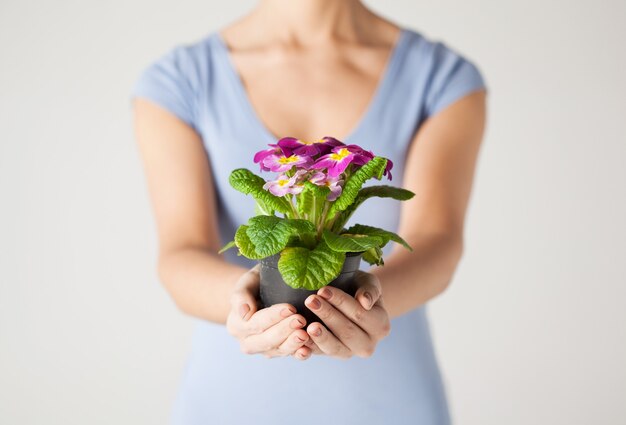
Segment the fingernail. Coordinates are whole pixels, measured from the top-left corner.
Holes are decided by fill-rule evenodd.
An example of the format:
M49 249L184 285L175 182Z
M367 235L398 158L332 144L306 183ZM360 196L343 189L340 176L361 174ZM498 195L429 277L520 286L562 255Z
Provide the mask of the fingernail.
M320 336L322 332L321 328L317 328L312 331L312 334L315 336Z
M288 317L294 313L291 309L287 308L284 308L280 313L281 316L286 318L287 317Z
M303 342L306 340L300 337L301 336L296 336L296 338L299 342Z
M364 292L364 294L363 294L367 301L366 304L366 308L368 309L371 307L372 303L372 297L369 292Z
M303 324L301 320L296 318L297 319L292 320L291 325L291 327L295 329L301 327L305 325Z
M325 287L321 289L320 290L319 295L328 300L332 297L332 291L326 287Z
M314 297L309 299L309 305L314 309L318 309L321 307L321 303L317 297Z
M240 306L239 310L241 318L245 318L246 315L250 309L250 307L248 304L244 304Z

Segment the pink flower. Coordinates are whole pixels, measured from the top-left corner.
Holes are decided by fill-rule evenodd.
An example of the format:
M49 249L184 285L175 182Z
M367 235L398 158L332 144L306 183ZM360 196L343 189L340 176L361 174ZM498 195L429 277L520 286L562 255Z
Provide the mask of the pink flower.
M348 166L354 159L356 154L343 146L333 148L332 152L321 157L309 168L314 169L328 169L328 175L335 178L345 171Z
M277 179L273 181L269 181L264 184L263 188L273 194L277 196L284 196L289 193L298 195L297 194L301 193L303 189L303 185L298 181L300 178L307 171L300 170L291 177L287 176L284 174L279 175Z
M343 180L337 179L329 178L325 173L318 171L309 178L309 181L319 186L325 186L329 188L330 192L326 199L329 201L335 201L342 191Z
M285 147L281 147L277 144L267 144L272 148L259 151L255 154L253 159L255 163L259 163L262 171L270 171L270 169L263 165L263 160L267 157L273 155L283 155L290 156L292 153L292 151Z
M307 168L312 161L311 157L294 154L290 156L286 156L282 154L270 154L272 155L265 156L262 161L262 166L273 172L285 172L296 166Z

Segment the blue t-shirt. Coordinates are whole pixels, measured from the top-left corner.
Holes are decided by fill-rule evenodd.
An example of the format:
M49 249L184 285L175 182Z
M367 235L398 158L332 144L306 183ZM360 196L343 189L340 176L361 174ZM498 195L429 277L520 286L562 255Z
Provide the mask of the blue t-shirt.
M425 308L420 307L392 320L390 335L381 341L372 357L341 360L323 356L313 356L304 362L291 357L267 359L262 356L241 354L237 341L227 333L225 326L197 319L190 353L172 413L172 424L314 424L402 424L441 425L450 423L444 388L434 353ZM237 227L254 214L254 201L229 187L228 176L233 169L243 167L257 171L252 162L254 153L277 141L260 120L231 61L227 47L217 30L194 42L177 45L152 63L142 72L132 89L131 97L138 96L149 99L166 109L196 130L202 138L214 177L222 243L231 240ZM487 86L476 65L443 43L430 40L414 30L403 28L373 98L357 126L344 142L357 144L394 161L392 185L402 186L406 154L412 139L423 122L463 96ZM371 199L353 215L349 223L368 224L395 231L398 225L401 202L385 199ZM228 261L250 267L256 264L230 250L225 254ZM390 243L383 251L388 255L392 247ZM370 267L363 262L362 270Z

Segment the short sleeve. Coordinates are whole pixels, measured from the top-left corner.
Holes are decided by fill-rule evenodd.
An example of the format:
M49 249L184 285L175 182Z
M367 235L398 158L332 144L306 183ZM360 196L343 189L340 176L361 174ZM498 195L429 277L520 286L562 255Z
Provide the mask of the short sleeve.
M131 89L131 98L138 97L146 98L156 103L173 114L196 130L196 115L197 95L198 91L194 84L197 79L194 74L195 70L194 63L187 46L180 45L171 49L149 65L141 72Z
M444 44L440 42L435 45L433 69L433 75L430 86L428 87L427 94L425 101L425 112L427 117L434 115L455 101L470 93L487 87L485 80L481 72L474 63L461 55Z

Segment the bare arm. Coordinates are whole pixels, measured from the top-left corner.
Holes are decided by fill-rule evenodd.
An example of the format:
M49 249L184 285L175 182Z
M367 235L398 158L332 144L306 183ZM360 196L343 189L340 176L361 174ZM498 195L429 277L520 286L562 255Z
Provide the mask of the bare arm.
M152 206L156 220L159 242L158 270L160 279L180 309L187 314L215 322L224 324L231 308L229 299L236 282L246 270L227 262L217 253L220 243L217 224L214 188L207 156L200 137L193 129L170 113L151 102L137 97L134 101L134 120L135 134L142 159Z
M464 223L467 206L471 191L475 167L484 131L486 116L486 90L480 90L463 97L426 121L416 135L408 154L404 178L404 187L416 193L414 198L403 203L398 233L415 249L411 252L397 246L385 261L385 266L372 269L371 273L377 276L381 283L386 307L391 319L423 304L446 289L462 255Z

